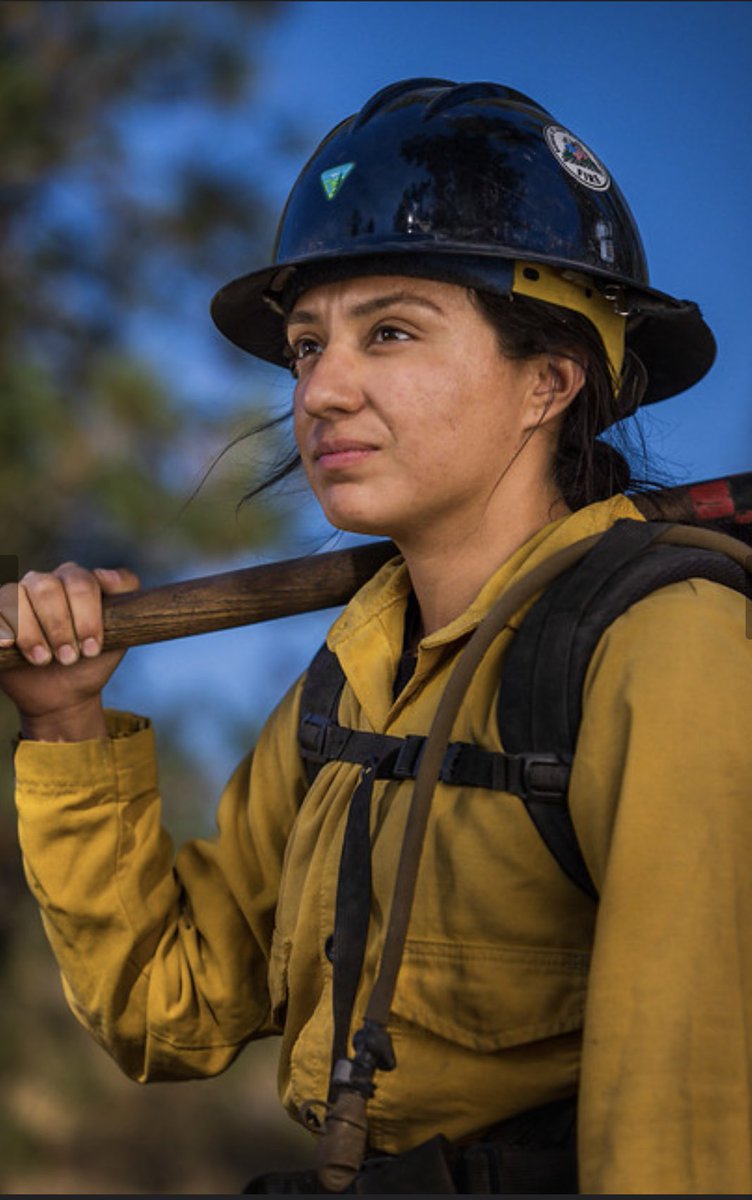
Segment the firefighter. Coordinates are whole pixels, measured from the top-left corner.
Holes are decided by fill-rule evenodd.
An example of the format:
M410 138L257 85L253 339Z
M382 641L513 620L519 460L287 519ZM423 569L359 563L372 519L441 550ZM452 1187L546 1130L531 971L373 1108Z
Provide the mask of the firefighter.
M419 850L414 896L385 1028L364 1022L380 966L418 756L460 653L498 598L557 552L624 519L639 523L627 460L598 435L637 409L688 389L711 368L716 346L697 306L652 288L635 220L604 162L534 100L498 84L412 78L386 87L328 134L303 168L282 214L272 264L241 276L218 291L211 312L220 331L249 353L293 371L296 449L316 499L334 527L393 539L399 550L332 623L325 654L338 683L312 669L282 699L220 798L217 837L174 848L161 826L152 730L147 717L103 709L101 692L120 656L102 652L101 597L135 587L134 576L68 565L21 581L18 618L4 609L5 633L35 666L0 676L21 716L16 759L20 842L72 1013L136 1081L212 1076L226 1068L252 1039L279 1035L281 1103L318 1140L319 1170L255 1180L250 1191L741 1193L752 1191L750 1018L752 1003L752 816L749 803L752 642L744 636L744 599L709 579L673 582L634 604L603 631L587 670L567 805L591 889L580 887L564 872L500 770L506 757L496 709L501 670L524 613L516 613L475 669L451 735L461 752L436 787ZM363 1157L342 1166L337 1140L342 1097L358 1096Z

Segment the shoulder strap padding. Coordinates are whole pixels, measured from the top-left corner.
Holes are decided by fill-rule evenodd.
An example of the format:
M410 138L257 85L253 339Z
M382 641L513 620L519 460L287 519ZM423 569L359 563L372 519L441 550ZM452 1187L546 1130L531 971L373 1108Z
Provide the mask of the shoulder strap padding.
M592 654L606 627L630 606L657 588L692 577L704 577L749 594L749 581L743 568L724 555L691 547L653 544L665 526L658 522L624 520L617 522L579 563L550 584L526 616L505 655L498 697L497 716L504 756L457 743L448 748L448 762L440 777L446 781L513 791L521 798L542 839L566 874L589 896L598 898L580 850L566 800L566 784L580 725L583 683ZM397 756L389 769L394 778L414 778L422 738L396 739L339 728L337 718L345 677L337 657L324 642L310 664L301 693L299 739L309 786L325 762L333 760L362 762L376 752ZM535 785L532 773L551 782ZM328 749L311 751L323 738Z
M337 657L324 642L310 663L301 693L299 726L301 731L308 719L336 723L340 698L345 682L345 675ZM305 756L304 764L310 787L323 764Z
M572 762L580 724L584 680L593 651L606 628L630 606L654 590L687 578L702 577L745 592L749 585L743 568L722 554L690 547L652 544L666 526L661 522L619 520L581 561L551 584L525 617L505 657L497 711L500 736L506 752L535 751ZM564 869L580 886L587 873L566 804L533 803L526 806L542 837Z

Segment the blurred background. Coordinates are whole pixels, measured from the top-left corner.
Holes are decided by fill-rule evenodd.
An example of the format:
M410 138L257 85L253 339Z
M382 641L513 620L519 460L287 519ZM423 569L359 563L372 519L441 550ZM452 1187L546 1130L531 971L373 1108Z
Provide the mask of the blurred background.
M640 225L655 287L699 302L719 341L718 363L705 381L640 418L656 475L675 483L752 470L751 342L742 288L750 272L749 235L752 7L746 3L511 3L355 2L3 0L0 14L0 554L18 555L22 572L72 558L90 565L131 565L147 585L341 546L322 522L298 480L238 510L240 497L283 455L289 433L284 422L254 439L242 435L289 408L290 380L224 343L207 316L210 297L223 282L268 261L276 219L298 170L320 138L381 86L415 74L502 82L533 96L593 149L614 174ZM277 1110L274 1043L252 1045L223 1077L200 1083L141 1087L126 1080L69 1016L22 874L15 837L10 749L15 714L3 703L0 713L0 999L0 1192L7 1194L233 1194L256 1171L307 1161L309 1141ZM211 833L217 793L269 710L315 651L335 613L330 611L130 652L108 690L109 705L149 714L156 722L166 823L176 841Z

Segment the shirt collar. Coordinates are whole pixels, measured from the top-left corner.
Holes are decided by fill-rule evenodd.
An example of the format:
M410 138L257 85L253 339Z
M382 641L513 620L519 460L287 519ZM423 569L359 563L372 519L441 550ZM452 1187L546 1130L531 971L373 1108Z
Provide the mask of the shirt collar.
M619 519L626 518L644 520L643 516L627 496L618 495L579 510L544 526L499 566L464 612L448 624L421 640L421 650L438 647L465 637L476 628L499 595L516 580L561 549L595 533L603 532ZM405 603L412 589L409 574L403 558L398 556L389 561L358 591L329 631L328 643L333 650L360 634L365 626L375 621L401 646Z

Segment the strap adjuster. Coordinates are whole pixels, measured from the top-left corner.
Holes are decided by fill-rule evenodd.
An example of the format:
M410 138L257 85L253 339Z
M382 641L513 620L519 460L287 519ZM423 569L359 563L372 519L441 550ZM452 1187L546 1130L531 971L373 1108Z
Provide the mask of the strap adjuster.
M463 748L463 744L459 742L448 743L439 774L439 780L444 783L452 785L462 781L460 777L461 773L461 759Z
M407 779L416 777L426 738L420 735L408 735L402 739L391 773L392 777L398 779Z
M325 761L325 741L327 729L331 723L326 718L314 713L305 713L299 724L299 747L304 756L321 762Z
M520 762L520 780L526 801L536 801L542 803L565 803L571 771L571 761L567 761L555 754L547 753L518 755Z

